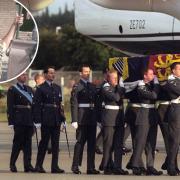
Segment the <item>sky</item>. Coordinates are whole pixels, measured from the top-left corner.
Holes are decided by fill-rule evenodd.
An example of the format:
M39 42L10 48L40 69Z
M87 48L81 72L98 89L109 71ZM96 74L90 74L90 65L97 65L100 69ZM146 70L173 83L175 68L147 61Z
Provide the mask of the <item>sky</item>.
M51 13L55 14L58 13L60 7L63 11L66 3L67 4L69 9L72 10L73 8L73 4L74 0L54 0L54 1L49 7L50 14Z

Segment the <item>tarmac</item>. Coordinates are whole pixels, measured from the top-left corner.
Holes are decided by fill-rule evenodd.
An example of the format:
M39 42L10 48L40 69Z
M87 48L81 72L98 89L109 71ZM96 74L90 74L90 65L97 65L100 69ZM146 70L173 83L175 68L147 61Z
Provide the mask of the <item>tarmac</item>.
M61 133L60 144L59 164L60 168L64 169L66 173L64 174L50 174L51 160L51 155L47 154L45 158L44 165L43 166L47 173L43 174L35 173L24 173L23 164L23 155L21 152L16 165L19 173L11 173L9 170L9 162L12 144L13 136L13 130L8 127L6 123L0 123L0 178L4 180L12 180L10 179L17 180L45 180L52 179L57 180L55 179L68 180L93 180L98 178L98 180L117 180L117 178L125 180L134 180L153 179L157 180L164 179L170 180L171 179L175 180L180 178L179 176L173 177L167 176L165 171L163 171L164 175L160 176L134 176L130 170L130 175L126 176L114 175L103 175L102 173L99 175L86 175L86 166L87 154L84 150L82 167L80 167L82 174L76 175L71 172L71 168L73 153L73 149L75 142L75 131L69 124L67 127L68 136L70 147L71 157L69 157L66 141L64 133ZM164 149L164 145L162 137L160 131L158 134L157 149L160 151L156 155L155 163L155 167L160 170L162 164L166 155ZM32 163L33 166L35 163L37 152L37 145L36 140L34 135L33 137ZM132 153L123 156L123 167L125 167ZM100 163L103 155L96 155L96 169L98 169ZM131 148L131 142L129 137L127 141L127 146ZM38 141L40 138L40 132L38 129ZM178 162L180 160L178 157Z

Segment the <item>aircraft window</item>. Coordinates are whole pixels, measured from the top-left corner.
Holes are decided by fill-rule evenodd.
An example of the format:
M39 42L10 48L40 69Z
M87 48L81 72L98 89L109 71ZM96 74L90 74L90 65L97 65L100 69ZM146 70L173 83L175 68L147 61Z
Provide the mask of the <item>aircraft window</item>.
M121 24L119 27L120 34L121 33L122 35L123 31L123 28Z

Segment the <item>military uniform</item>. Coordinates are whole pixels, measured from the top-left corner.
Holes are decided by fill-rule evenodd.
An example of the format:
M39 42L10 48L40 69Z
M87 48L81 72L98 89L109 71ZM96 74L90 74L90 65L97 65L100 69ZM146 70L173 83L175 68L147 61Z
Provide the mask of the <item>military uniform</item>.
M131 134L132 142L133 151L134 151L136 143L135 145L135 141L136 127L136 120L139 108L135 106L137 105L135 104L140 104L140 101L138 96L137 87L135 89L125 94L126 98L129 100L128 105L126 109L125 116L125 122L127 122L128 126L129 124ZM132 169L132 155L127 165L127 169ZM144 164L142 158L140 158L139 164L138 166L142 168L144 168Z
M76 131L76 139L77 141L74 148L74 154L72 166L72 171L75 173L79 173L78 165L82 163L80 163L85 143L87 142L87 173L90 172L90 173L94 171L95 169L95 155L96 133L96 124L95 107L94 109L96 93L96 88L92 83L86 82L82 79L73 87L70 101L71 105L71 109L72 123L77 122L78 123L78 127Z
M155 104L159 91L159 84L155 84L152 82L144 84L142 81L143 84L139 84L137 91L139 98L140 104L134 105L135 108L135 105L138 109L135 125L136 125L136 132L134 141L135 145L134 151L133 152L132 161L133 173L138 175L143 173L139 170L140 166L139 161L141 160L143 151L145 148L145 151L147 162L146 161L147 169L147 175L152 175L150 174L156 175L160 175L163 173L159 171L159 172L155 169L154 168L154 160L156 143L157 135L157 130L158 116L157 112L155 108Z
M10 167L12 171L17 171L15 167L15 164L21 149L23 150L24 156L24 167L25 171L27 171L32 167L31 164L31 153L32 147L31 149L32 144L33 126L32 110L32 106L33 90L28 86L24 85L20 83L17 83L17 84L9 88L7 96L7 107L8 121L9 125L13 125L14 127L14 136L12 150L10 161Z
M107 81L105 80L100 84L101 85L97 87L97 91L96 106L96 114L98 115L97 118L97 122L101 124L102 122L102 112L104 108L104 104L102 94L102 88ZM103 143L103 132L102 127L101 127L100 131L97 136L96 141L96 152L100 151L98 152L101 154Z
M35 123L40 123L41 125L41 142L40 140L38 151L36 165L36 170L39 172L44 171L42 167L46 152L49 140L51 137L52 147L52 157L51 172L53 172L59 169L58 166L59 149L60 129L61 123L65 120L61 113L61 106L62 98L61 87L54 83L51 84L49 81L45 81L44 83L38 86L36 91L35 94L33 104L33 109L34 119Z
M111 86L109 83L105 83L102 90L103 99L105 103L105 108L103 111L102 121L103 131L103 163L104 173L107 174L115 173L120 174L127 174L127 172L123 171L121 166L122 162L122 153L124 125L124 114L122 104L122 97L124 93L124 88L120 87L119 85L115 87ZM109 163L111 160L112 153L114 150L114 168L113 170L109 169Z
M160 92L158 96L159 104L158 109L159 119L158 123L160 127L163 137L166 151L167 155L169 151L170 146L169 148L169 136L168 123L167 119L168 115L168 111L170 103L170 99L168 93L164 90L163 86L165 85L163 84L162 83L160 91L161 93ZM168 156L166 156L165 162L163 164L161 168L164 170L167 170L168 162Z
M177 168L176 160L178 152L180 141L180 114L179 116L180 108L180 80L179 78L175 78L171 80L168 80L166 86L165 84L164 88L170 97L171 103L168 110L168 121L169 139L169 147L168 158L169 162L168 163L168 173L171 175L177 175L177 173L178 173L176 168Z

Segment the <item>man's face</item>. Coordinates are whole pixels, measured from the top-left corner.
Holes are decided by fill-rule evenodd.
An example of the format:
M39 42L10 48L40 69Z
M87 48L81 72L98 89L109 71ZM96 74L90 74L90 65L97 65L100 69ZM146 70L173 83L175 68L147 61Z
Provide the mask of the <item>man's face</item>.
M89 67L83 67L82 70L82 72L80 72L80 75L83 79L88 80L89 80L90 72L91 71Z
M27 80L27 73L23 73L22 75L17 78L17 79L19 82L24 84Z
M153 81L154 77L154 73L153 70L149 69L144 75L144 78L145 82L149 82Z
M46 79L46 80L53 81L55 78L55 69L51 68L49 68L48 71L49 72L45 75Z
M108 80L109 82L112 86L116 86L118 83L118 74L116 72L112 72L114 73L110 73L108 76Z
M41 84L45 81L44 76L39 76L36 81L36 85L40 85Z
M180 78L180 64L177 64L173 70L172 69L173 75L174 75L179 78Z

